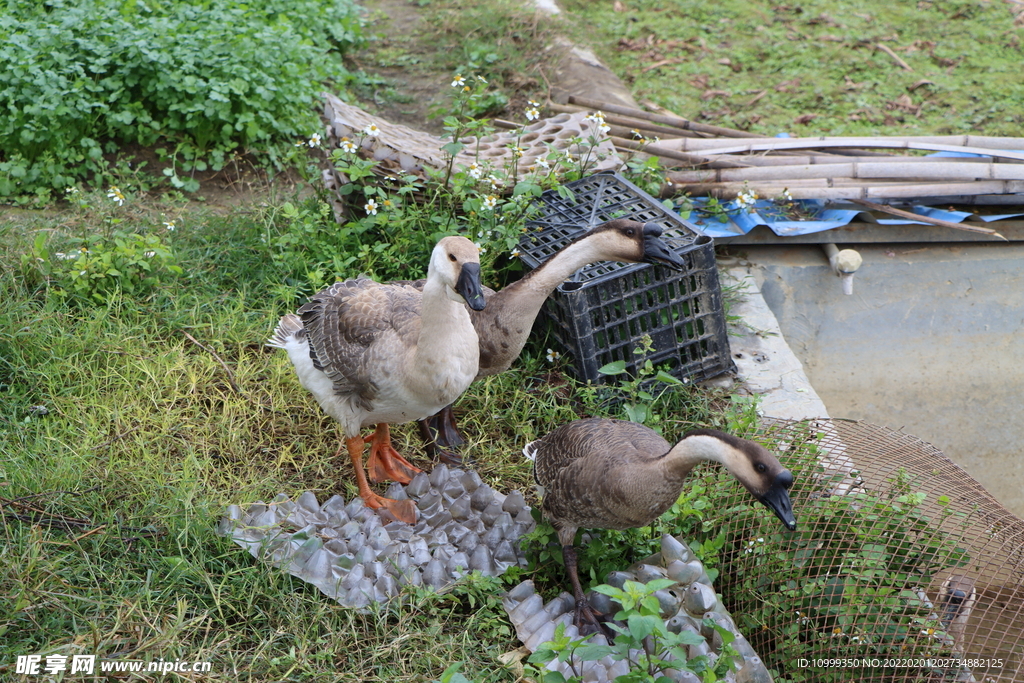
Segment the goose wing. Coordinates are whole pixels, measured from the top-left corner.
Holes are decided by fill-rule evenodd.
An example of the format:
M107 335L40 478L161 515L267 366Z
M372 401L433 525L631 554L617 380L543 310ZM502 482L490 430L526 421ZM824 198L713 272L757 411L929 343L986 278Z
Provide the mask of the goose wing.
M338 282L316 294L297 311L309 339L310 356L315 366L328 376L337 395L355 395L366 409L377 393L378 372L384 365L399 365L404 361L406 347L416 343L420 332L422 292L414 288L392 283L382 284L366 278Z
M534 459L534 474L538 484L546 488L557 479L565 476L565 470L571 470L579 477L585 472L592 472L595 480L607 476L609 469L657 459L665 455L672 447L652 430L639 424L621 420L598 418L590 418L572 422L561 426L542 438L528 445L527 449Z
M570 423L561 427L534 443L534 476L544 491L542 509L555 526L564 545L569 542L577 527L623 529L641 525L651 520L650 501L647 492L639 491L629 474L631 470L664 456L670 449L670 445L653 431L638 424L626 421L591 418Z

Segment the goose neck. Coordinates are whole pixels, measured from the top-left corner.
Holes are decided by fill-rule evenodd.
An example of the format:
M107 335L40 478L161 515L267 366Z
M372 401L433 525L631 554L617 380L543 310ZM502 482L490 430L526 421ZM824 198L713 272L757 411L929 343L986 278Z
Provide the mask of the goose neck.
M702 435L685 438L675 445L662 460L665 471L665 476L680 480L685 478L695 466L705 461L712 461L726 464L720 443L716 438Z
M580 268L597 261L605 260L610 257L602 251L596 240L585 238L571 244L558 252L530 274L529 281L532 288L545 292L545 297Z

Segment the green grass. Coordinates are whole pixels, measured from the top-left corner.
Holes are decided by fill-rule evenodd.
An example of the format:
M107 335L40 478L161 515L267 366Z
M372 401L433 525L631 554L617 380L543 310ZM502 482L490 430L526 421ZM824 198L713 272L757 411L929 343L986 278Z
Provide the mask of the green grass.
M432 681L454 662L466 662L462 672L476 681L513 681L496 657L518 645L497 599L500 581L471 580L443 595L418 591L407 602L360 614L341 607L304 583L258 561L215 531L225 507L312 489L321 497L355 495L348 458L334 458L339 432L299 385L285 355L262 346L279 315L300 303L287 288L275 287L284 274L268 255L267 236L289 227L261 206L243 206L222 217L200 208L130 202L123 207L103 209L101 194L86 208L55 209L45 214L11 213L0 225L0 405L0 612L0 680L12 677L17 654L89 654L128 660L205 660L214 663L210 681ZM542 358L546 342L541 337L511 372L476 383L456 406L479 472L493 486L532 493L532 477L520 454L524 443L588 411L580 390ZM113 297L107 305L67 302L22 277L20 260L41 230L53 241L111 229L158 230L164 215L179 216L174 233L163 232L185 274L163 283L147 297ZM699 394L679 394L692 408L667 410L666 433L713 420ZM412 424L396 427L397 445L416 459L422 452ZM558 567L548 564L537 576L558 577Z
M712 3L678 0L655 4L623 0L624 11L616 12L612 3L568 0L561 4L570 14L566 25L577 41L591 46L630 86L637 101L657 104L690 119L767 134L824 135L977 134L1014 137L1021 132L1024 85L1018 75L1023 53L1021 27L1015 25L1011 7L1001 2L912 2L812 0L799 3L735 0ZM890 47L913 71L906 71L876 45Z

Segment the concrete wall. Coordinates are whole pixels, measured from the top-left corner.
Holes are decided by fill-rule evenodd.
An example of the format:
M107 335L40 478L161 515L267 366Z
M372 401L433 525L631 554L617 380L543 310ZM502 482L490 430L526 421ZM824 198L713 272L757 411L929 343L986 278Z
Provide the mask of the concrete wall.
M767 303L778 318L784 337L805 367L808 377L833 417L850 417L906 431L932 443L971 474L1016 515L1024 517L1024 243L1003 244L903 244L860 246L865 262L856 275L852 296L845 296L820 247L811 245L788 247L733 247L757 266L753 269Z

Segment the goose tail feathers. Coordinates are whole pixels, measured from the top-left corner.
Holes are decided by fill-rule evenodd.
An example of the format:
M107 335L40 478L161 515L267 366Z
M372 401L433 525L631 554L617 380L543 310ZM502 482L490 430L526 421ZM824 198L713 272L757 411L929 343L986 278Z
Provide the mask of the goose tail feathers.
M531 462L535 460L536 455L538 448L538 441L533 441L526 444L523 449L523 454L525 458Z
M305 331L301 319L296 315L291 313L282 317L266 345L275 348L287 349L286 345L288 341L294 339L298 340L305 336Z

